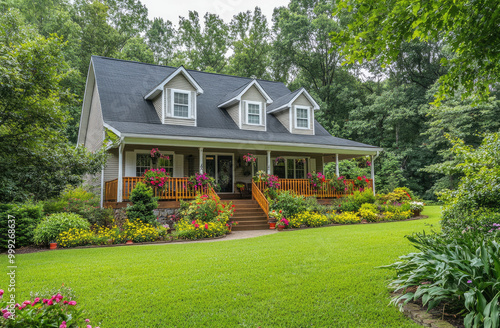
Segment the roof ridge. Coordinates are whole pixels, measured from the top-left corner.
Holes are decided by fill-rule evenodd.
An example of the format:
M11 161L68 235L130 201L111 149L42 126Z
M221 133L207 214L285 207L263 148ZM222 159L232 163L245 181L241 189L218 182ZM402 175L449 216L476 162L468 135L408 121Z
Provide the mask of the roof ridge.
M252 81L253 80L268 82L273 83L277 83L286 85L285 83L278 81L274 81L262 79L257 79L245 77L234 75L219 73L208 72L186 68L183 64L177 67L175 66L163 65L147 63L137 61L120 59L111 57L93 55L90 57L95 57L99 58L112 60L124 62L135 63L146 65L159 67L163 67L177 69L182 66L188 71L196 72L199 73L216 75L225 76L243 79Z

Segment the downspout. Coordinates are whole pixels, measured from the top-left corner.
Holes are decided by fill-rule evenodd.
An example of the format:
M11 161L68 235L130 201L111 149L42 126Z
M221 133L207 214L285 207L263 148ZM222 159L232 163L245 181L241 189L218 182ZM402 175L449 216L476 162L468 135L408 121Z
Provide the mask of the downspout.
M376 159L377 159L379 155L379 151L377 151L377 153L375 157L372 155L371 168L371 170L372 186L374 196L376 194L375 185L375 178L374 163Z
M125 144L123 141L123 136L120 140L118 148L119 148L119 162L118 173L117 194L117 202L121 202L123 201L122 197L123 189L123 151Z

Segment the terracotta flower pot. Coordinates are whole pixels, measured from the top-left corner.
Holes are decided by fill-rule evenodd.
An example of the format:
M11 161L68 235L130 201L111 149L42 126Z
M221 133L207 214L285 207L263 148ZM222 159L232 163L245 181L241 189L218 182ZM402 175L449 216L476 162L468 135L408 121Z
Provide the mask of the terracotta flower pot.
M271 222L269 223L270 229L275 229L276 227L276 223L275 222Z
M131 240L127 240L126 244L131 245L129 244L133 244L133 241Z
M52 250L57 249L57 243L50 243L50 249Z
M413 213L414 218L415 217L420 216L421 212L421 210L414 210L412 211Z
M281 231L286 227L283 225L278 225L278 230Z

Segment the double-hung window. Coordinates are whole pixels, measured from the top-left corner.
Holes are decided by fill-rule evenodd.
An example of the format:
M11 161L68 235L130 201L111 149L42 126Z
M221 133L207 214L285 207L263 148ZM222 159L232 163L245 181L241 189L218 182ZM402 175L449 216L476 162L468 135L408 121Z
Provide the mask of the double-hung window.
M185 118L190 118L190 110L191 112L190 104L190 92L185 92L175 90L177 91L173 91L173 115L174 117Z
M310 126L309 121L309 108L307 107L296 107L296 128L307 129L309 129Z
M154 168L164 168L169 175L173 177L173 162L174 154L163 154L167 157L163 158L160 158L155 161L152 159L150 153L147 153L138 153L136 156L136 176L139 177L144 175L145 171Z
M261 103L255 102L247 102L247 124L256 125L261 125L261 119L262 121L261 112Z

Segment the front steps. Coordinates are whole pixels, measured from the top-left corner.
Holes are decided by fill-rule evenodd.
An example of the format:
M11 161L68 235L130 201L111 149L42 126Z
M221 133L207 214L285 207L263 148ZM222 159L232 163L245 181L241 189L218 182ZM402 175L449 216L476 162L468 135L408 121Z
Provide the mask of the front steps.
M240 223L232 228L233 231L254 230L262 230L269 229L269 225L267 221L267 218L264 212L260 207L257 202L251 199L236 199L232 200L222 200L222 202L227 203L233 202L232 203L235 207L235 213L231 219L231 221L236 221Z

